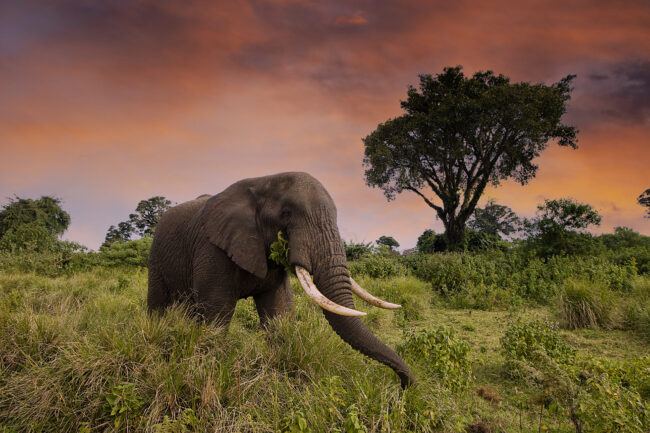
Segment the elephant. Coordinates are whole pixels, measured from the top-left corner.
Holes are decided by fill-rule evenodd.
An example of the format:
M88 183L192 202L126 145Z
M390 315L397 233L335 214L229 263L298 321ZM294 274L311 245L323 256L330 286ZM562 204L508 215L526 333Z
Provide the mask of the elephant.
M332 198L320 182L310 175L302 172L287 172L240 180L214 196L204 195L171 208L162 215L156 228L148 260L149 274L147 304L149 312L160 312L174 302L190 302L199 318L227 327L233 315L237 301L252 296L262 325L272 318L290 313L295 305L286 268L269 259L270 247L281 231L287 238L289 247L289 261L307 295L322 308L326 319L335 332L348 344L363 354L392 368L399 376L403 389L417 382L406 364L395 352L379 340L358 317L366 314L355 309L352 293L370 303L383 308L393 309L401 307L376 298L359 286L349 275L344 247L337 225L337 210Z

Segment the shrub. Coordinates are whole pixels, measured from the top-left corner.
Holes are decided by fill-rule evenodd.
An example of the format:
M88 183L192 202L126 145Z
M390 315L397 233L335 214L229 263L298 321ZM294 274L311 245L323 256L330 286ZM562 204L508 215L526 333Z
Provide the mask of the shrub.
M650 423L650 409L647 404L647 400L650 396L650 357L646 356L640 359L616 362L604 360L585 360L577 365L579 387L576 392L574 402L577 421L585 431L646 432Z
M521 321L517 321L508 327L500 341L502 346L503 354L507 360L516 360L536 364L542 356L547 356L554 361L560 364L570 364L573 360L576 352L559 336L557 324L548 322L534 321L526 323Z
M599 328L597 327L610 328L613 324L613 311L615 307L616 298L613 292L597 283L592 283L582 280L570 280L564 287L564 289L558 297L558 308L560 317L564 325L569 329L584 328Z
M348 243L344 242L344 246L346 254L346 257L348 261L358 260L365 256L372 255L373 249L370 243L356 243L352 241Z
M453 331L442 326L435 330L428 329L416 331L404 330L405 342L398 347L398 351L413 361L424 365L428 372L436 376L442 385L454 390L462 390L467 388L471 383L473 379L469 357L470 346L468 342L455 336Z
M146 267L147 265L149 250L154 239L150 236L146 236L140 239L126 242L116 242L108 246L102 246L100 249L100 261L102 265L110 267L129 266Z
M351 262L348 264L350 272L354 277L361 275L382 279L391 277L404 276L407 274L407 268L401 263L397 257L374 255L363 257L359 260Z

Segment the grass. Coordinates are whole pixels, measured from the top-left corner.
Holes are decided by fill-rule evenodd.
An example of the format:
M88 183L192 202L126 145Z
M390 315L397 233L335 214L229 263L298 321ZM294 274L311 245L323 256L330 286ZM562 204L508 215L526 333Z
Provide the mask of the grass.
M365 323L393 349L405 343L407 332L445 327L470 344L468 356L473 378L470 388L453 391L419 362L410 363L421 385L403 392L394 371L357 353L336 336L315 306L308 301L295 282L296 310L292 317L272 322L267 330L260 330L252 300L240 301L229 331L190 320L181 306L157 318L145 313L147 273L141 270L99 269L67 276L51 278L21 273L0 273L0 432L37 431L111 431L328 432L485 431L537 431L542 424L550 431L575 431L566 411L544 408L540 422L539 392L504 375L505 362L499 340L509 325L519 319L555 320L557 314L549 307L524 307L503 311L458 310L430 289L430 285L412 277L397 277L385 280L357 279L371 292L391 302L402 303L403 309L396 312L381 310L356 302L359 309L369 312ZM594 329L560 330L560 336L585 357L617 361L638 360L648 352L647 341L637 331ZM634 290L645 294L644 282L639 282Z

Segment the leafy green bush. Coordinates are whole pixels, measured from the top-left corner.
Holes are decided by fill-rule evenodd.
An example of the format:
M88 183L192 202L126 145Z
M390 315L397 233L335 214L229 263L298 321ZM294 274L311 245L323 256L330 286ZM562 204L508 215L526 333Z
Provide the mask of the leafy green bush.
M22 249L7 251L0 251L0 269L11 270L22 272L33 272L40 275L53 276L59 275L70 270L72 265L78 261L77 257L84 256L89 253L85 252L86 248L76 243L67 241L54 240L45 251L38 251L34 249Z
M358 260L354 261L348 263L350 273L354 277L362 275L381 279L399 276L405 276L407 273L407 269L398 259L391 256L372 255L370 256L365 256Z
M103 266L112 267L127 266L146 267L147 265L149 251L153 240L151 236L142 237L144 238L126 242L116 242L108 246L102 246L100 249L100 261Z
M574 360L575 352L559 335L558 330L558 325L553 323L538 321L527 322L517 321L509 326L500 340L504 356L508 361L513 360L535 363L539 361L541 357L547 356L554 361L560 364L570 364Z
M370 243L356 243L352 241L348 243L344 241L344 246L346 254L347 261L358 260L365 256L371 255L373 253L373 249Z
M471 383L473 379L469 357L470 346L468 342L457 337L452 330L440 326L437 330L428 329L415 331L405 330L404 335L405 342L398 347L398 351L406 357L413 361L424 365L428 372L436 376L442 385L454 390L462 390L467 388Z
M569 329L584 328L597 328L599 327L608 328L612 326L614 321L613 315L616 304L616 297L612 291L598 283L592 283L582 280L569 280L558 297L558 308L560 317L564 325Z
M451 253L427 255L419 254L401 258L401 262L418 278L431 284L433 289L448 297L456 299L456 304L461 307L480 308L488 308L516 304L520 298L543 303L549 303L556 294L560 292L570 279L576 278L602 285L612 290L628 291L636 276L636 267L633 261L619 265L611 262L603 257L570 257L558 256L545 260L529 255L522 248L509 251L494 250L481 253Z
M646 356L639 359L624 361L615 361L587 359L578 363L573 370L578 372L576 377L578 385L573 403L575 407L575 416L584 431L615 432L646 432L650 424L650 407L647 402L650 397L650 356Z

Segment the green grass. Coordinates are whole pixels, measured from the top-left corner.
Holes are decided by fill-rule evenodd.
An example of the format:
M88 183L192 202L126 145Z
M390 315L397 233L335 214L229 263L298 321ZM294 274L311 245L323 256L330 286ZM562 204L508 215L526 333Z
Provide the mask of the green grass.
M538 431L540 424L540 389L508 377L500 340L509 325L519 320L558 320L552 307L522 307L493 311L455 309L452 302L431 289L431 285L412 277L397 277L385 280L357 278L370 292L405 307L397 312L376 309L357 301L358 308L369 313L363 320L381 339L394 348L404 344L409 333L445 326L469 344L468 360L473 378L469 387L451 391L426 362L409 362L421 385L403 392L394 371L357 353L337 337L316 307L304 297L295 281L296 311L292 317L272 322L268 330L261 330L252 300L240 301L229 331L193 321L180 306L159 317L147 316L145 306L147 277L144 270L97 269L54 279L30 274L0 272L0 432L45 431L160 431L281 432L285 431L348 432L466 431L479 423L499 432ZM618 329L560 329L560 336L584 358L623 363L638 361L648 352L648 341L631 323ZM541 423L549 431L575 431L565 407L543 409ZM638 282L629 296L646 296L645 280ZM628 321L648 311L640 307L626 316Z

